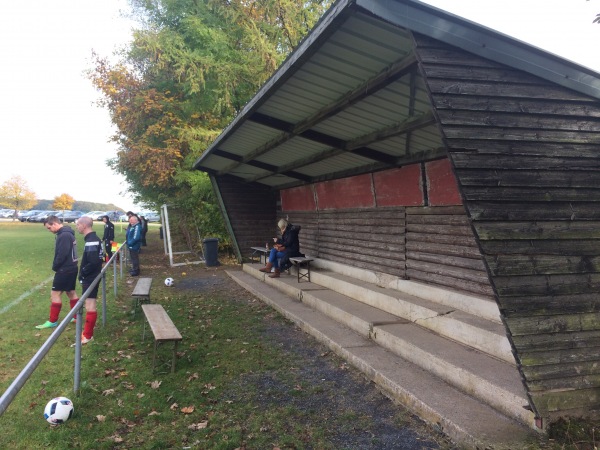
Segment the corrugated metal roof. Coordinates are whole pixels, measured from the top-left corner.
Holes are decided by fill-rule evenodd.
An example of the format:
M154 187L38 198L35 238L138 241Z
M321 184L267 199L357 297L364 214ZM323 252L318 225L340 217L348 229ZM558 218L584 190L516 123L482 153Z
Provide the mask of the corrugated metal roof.
M430 101L413 52L412 31L438 39L484 57L519 69L600 99L600 79L598 74L501 34L414 0L345 0L335 4L305 40L196 163L195 168L217 175L232 175L248 182L257 182L276 189L409 164L418 160L436 159L446 155L431 110Z

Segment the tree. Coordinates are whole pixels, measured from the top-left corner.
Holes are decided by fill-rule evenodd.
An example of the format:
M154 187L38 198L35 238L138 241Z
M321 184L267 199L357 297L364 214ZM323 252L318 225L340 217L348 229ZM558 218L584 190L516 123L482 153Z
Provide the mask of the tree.
M202 0L129 0L142 27L134 32L133 41L119 63L110 63L108 59L95 55L94 68L89 71L89 79L103 95L99 104L108 109L118 132L112 138L119 147L116 157L108 162L113 170L124 175L136 201L154 205L165 203L183 203L193 215L218 209L213 195L194 196L210 185L207 176L191 169L193 163L234 117L313 26L330 4L331 0Z
M65 193L55 197L52 207L53 209L65 211L66 210L71 210L73 205L75 201L73 197Z
M35 193L29 189L27 183L19 176L14 176L0 186L0 202L10 208L14 209L13 220L15 220L17 212L21 210L29 209L38 202L37 201Z

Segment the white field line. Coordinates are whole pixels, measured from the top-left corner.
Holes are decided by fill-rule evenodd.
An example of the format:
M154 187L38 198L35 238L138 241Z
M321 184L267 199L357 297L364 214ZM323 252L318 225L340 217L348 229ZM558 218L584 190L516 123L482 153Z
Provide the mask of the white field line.
M7 312L10 308L18 304L23 300L35 292L42 288L54 278L52 276L42 282L38 285L28 291L24 293L16 299L11 302L0 309L0 314Z

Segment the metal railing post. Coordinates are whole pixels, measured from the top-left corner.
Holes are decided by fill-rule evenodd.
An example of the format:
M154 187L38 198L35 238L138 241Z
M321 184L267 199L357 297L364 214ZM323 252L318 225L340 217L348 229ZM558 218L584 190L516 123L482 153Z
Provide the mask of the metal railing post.
M106 274L105 270L102 274L102 326L105 327L106 323L107 314L106 309L107 309L106 290Z

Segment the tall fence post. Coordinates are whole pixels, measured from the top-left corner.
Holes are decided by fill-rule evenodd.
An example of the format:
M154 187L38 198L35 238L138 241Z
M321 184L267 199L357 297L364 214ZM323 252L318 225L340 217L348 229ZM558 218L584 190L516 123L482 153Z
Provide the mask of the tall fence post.
M106 308L107 310L106 291L106 272L103 272L102 275L102 326L105 327L106 323L107 315Z

